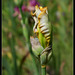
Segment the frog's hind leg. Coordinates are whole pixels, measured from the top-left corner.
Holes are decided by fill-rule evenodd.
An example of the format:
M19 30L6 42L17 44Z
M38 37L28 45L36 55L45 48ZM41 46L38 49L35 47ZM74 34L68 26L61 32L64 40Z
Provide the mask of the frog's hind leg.
M45 48L42 52L42 54L45 52L50 52L52 49L52 45L49 45L49 46Z

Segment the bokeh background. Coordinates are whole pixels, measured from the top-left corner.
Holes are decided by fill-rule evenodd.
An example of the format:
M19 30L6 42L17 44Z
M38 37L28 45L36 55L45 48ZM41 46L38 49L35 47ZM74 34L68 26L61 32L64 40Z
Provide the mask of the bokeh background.
M48 8L49 21L50 21L53 27L53 56L50 61L47 65L47 68L46 68L48 75L73 75L73 1L71 0L23 0L23 2L21 6L22 12L24 14L23 18L26 19L27 17L27 22L29 30L30 36L34 36L33 30L34 22L30 13L30 11L34 11L35 4L43 6L47 6ZM23 29L21 23L21 14L19 8L21 1L22 0L2 0L2 75L37 75L38 68L39 64L37 60L38 59L32 59L31 53L28 48L27 44L26 39L23 34ZM35 60L36 66L34 63ZM37 69L34 68L36 67Z

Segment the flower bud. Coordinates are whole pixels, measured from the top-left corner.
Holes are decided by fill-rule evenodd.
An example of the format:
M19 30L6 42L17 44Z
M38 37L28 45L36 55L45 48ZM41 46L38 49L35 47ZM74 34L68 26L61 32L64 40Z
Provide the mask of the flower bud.
M44 48L43 48L39 42L38 38L36 38L30 37L31 44L32 46L32 50L35 56L38 57L40 55Z

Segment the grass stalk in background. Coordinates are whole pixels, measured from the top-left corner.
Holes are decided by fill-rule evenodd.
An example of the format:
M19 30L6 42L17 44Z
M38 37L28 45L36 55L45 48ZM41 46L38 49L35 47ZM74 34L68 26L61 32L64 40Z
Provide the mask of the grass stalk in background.
M14 47L15 47L15 40L13 34L11 32L11 37L9 39L9 45L11 49L11 53L13 58L14 70L14 75L18 75L19 74L18 71L17 60L15 59L17 59L16 55L16 51ZM13 2L14 1L10 0L10 3L8 0L9 10L11 12L10 15L9 13L12 24L12 29L15 30L16 26L15 28L16 24L15 26L15 21L12 15L13 13Z
M4 68L4 70L5 68L8 73L8 75L14 75L10 66L10 64L6 59L5 57L2 57L2 64Z

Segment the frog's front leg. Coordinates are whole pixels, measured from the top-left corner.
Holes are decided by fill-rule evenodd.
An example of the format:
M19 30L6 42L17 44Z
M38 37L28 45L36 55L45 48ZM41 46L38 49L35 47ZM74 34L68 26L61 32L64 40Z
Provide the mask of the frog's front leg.
M38 25L34 25L33 29L34 33L38 33L38 31L36 27Z
M38 25L38 20L36 16L33 17L33 18L35 22L33 29L34 33L38 33L37 27Z
M34 16L36 15L36 12L33 13L31 10L31 15Z

